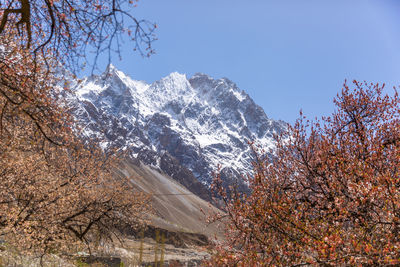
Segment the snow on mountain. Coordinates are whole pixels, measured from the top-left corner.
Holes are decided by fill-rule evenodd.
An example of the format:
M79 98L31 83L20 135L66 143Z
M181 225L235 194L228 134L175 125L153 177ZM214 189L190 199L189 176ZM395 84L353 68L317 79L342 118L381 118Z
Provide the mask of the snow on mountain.
M134 80L110 65L102 75L85 78L73 88L75 95L70 97L74 107L74 113L84 127L83 131L86 136L100 139L104 147L114 146L129 150L132 156L161 169L171 170L168 164L173 160L192 173L185 171L186 175L193 176L204 184L209 185L212 179L211 173L221 164L226 180L233 182L241 175L252 171L252 155L247 142L254 141L267 150L273 147L272 135L281 131L285 126L285 122L269 119L264 112L247 94L226 78L214 79L205 74L197 73L188 79L186 75L175 72L151 84ZM176 176L179 168L173 168L175 173L169 173L172 177Z

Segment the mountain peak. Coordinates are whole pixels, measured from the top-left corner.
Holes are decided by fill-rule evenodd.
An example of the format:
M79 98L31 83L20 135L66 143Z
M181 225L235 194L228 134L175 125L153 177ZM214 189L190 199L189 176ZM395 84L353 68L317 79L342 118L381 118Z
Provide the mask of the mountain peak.
M213 79L212 77L207 74L201 72L197 72L189 79L204 78Z
M109 63L103 73L99 76L95 75L95 76L91 78L93 78L100 81L100 79L103 83L107 80L112 79L116 77L119 77L122 72L117 69L114 65L110 63L110 65Z
M168 75L150 85L148 93L153 95L153 98L157 99L162 102L169 101L175 97L186 95L193 91L187 79L185 74L181 74L177 72L173 72Z
M180 84L184 84L187 83L187 79L186 74L182 74L177 72L173 72L168 75L162 78L160 81L168 83Z
M171 156L177 159L182 166L188 168L199 181L209 184L211 180L211 172L216 170L219 164L223 164L222 168L230 168L244 174L252 170L252 156L246 140L253 140L266 149L273 146L273 133L281 131L285 126L280 122L276 122L268 118L261 107L257 106L245 92L240 90L233 82L225 78L215 79L204 73L195 73L189 80L185 74L174 72L161 79L150 84L133 80L110 64L106 70L110 76L87 80L76 91L82 106L80 113L88 132L104 139L112 146L129 148L134 156L142 154L148 164L158 165L163 151L167 151Z
M105 70L105 73L114 72L114 71L118 71L118 69L111 63L109 64L108 64Z

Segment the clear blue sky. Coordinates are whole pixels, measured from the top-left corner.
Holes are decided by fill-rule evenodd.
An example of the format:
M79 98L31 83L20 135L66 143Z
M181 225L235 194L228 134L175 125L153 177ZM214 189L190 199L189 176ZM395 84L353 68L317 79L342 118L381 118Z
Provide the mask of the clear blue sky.
M157 53L149 58L143 58L131 50L127 43L123 48L123 58L121 62L115 57L112 63L135 79L152 82L174 71L186 73L189 77L197 72L204 72L216 78L227 77L248 93L265 111L270 118L281 119L291 123L297 118L301 108L309 118L330 114L333 110L332 99L340 90L344 80L365 80L369 82L384 82L390 87L400 84L400 0L251 0L245 1L225 0L140 0L137 7L131 11L137 18L145 18L158 24L158 40L154 45Z

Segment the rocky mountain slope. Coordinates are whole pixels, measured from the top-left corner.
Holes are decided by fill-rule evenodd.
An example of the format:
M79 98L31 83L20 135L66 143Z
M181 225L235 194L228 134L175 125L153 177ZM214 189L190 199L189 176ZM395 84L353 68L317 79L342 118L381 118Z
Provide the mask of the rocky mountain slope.
M215 235L222 237L217 224L206 224L206 216L220 211L206 201L193 194L179 183L167 175L152 167L145 165L138 160L128 159L121 161L119 168L115 173L121 177L127 177L136 189L142 192L149 193L151 196L152 207L153 213L149 215L150 219L149 225L172 232L179 233L194 233L203 235L211 238ZM185 242L189 242L188 238L186 238Z
M285 122L269 119L264 112L245 92L240 90L233 82L225 78L214 79L207 75L199 73L189 78L183 74L173 73L151 84L134 80L110 65L102 75L89 77L75 83L73 90L75 94L68 97L72 104L75 115L82 124L84 135L91 138L98 138L104 148L115 147L129 151L130 157L139 159L144 163L158 168L181 183L192 191L206 199L209 198L207 187L212 181L211 173L221 166L223 179L232 184L242 175L252 171L252 154L247 142L254 141L267 150L273 146L272 135L280 132L285 126Z

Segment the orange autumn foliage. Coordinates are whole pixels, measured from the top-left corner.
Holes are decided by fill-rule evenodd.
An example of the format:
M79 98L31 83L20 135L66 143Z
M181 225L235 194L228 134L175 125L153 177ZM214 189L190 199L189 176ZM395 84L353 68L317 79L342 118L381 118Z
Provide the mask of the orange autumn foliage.
M216 214L211 220L227 220L227 241L218 247L209 264L211 266L284 266L320 265L329 266L381 265L400 264L400 100L396 91L391 97L383 93L383 86L354 82L354 89L350 89L346 84L334 101L337 110L330 116L325 117L320 121L309 121L303 116L281 136L277 137L277 145L273 159L260 160L254 164L254 175L248 180L251 191L247 196L233 192L229 198L218 177L213 185L225 204L225 214Z
M63 34L61 28L56 32L42 27L48 25L36 17L41 14L49 15L50 10L40 13L40 6L33 6L41 1L6 1L1 3L0 48L0 241L25 252L55 253L68 253L77 249L91 249L94 243L106 239L112 241L121 236L121 230L128 228L135 228L145 223L145 213L149 211L148 197L134 189L130 181L114 175L113 170L119 166L115 154L102 151L96 143L80 140L78 127L69 113L68 105L62 98L63 90L68 90L68 84L63 84L64 78L59 75L60 63L64 60L58 41L63 40L58 34ZM27 24L27 17L20 23L24 13L13 12L20 4L30 4L30 20ZM46 1L42 3L50 3L49 8L57 8L61 1ZM101 38L94 33L92 38ZM55 38L46 43L49 37Z
M76 135L77 130L72 119L68 114L66 103L56 97L63 88L58 86L59 80L49 72L48 66L39 65L40 60L35 62L29 52L10 46L5 48L0 65L0 238L8 244L29 252L67 252L78 247L90 249L92 242L105 239L112 240L121 235L120 229L135 228L145 223L145 214L149 209L147 196L136 191L129 181L114 177L112 171L118 163L113 155L105 153L95 144L84 144Z

